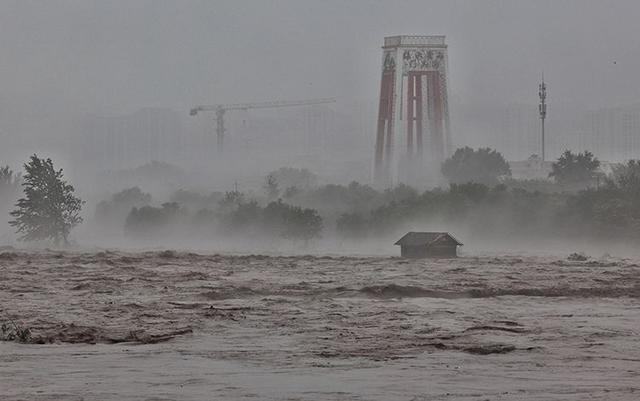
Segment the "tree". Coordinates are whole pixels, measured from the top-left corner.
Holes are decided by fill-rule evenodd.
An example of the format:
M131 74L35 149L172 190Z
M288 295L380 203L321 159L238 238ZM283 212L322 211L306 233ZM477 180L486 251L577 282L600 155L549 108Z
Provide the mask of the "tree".
M222 211L226 211L235 210L240 204L244 203L245 195L237 190L233 191L229 191L225 193L223 197L218 203L219 207Z
M325 185L309 191L299 198L301 204L315 208L324 213L349 213L357 211L368 211L373 207L379 205L382 200L378 191L367 185L362 185L354 181L347 186L332 184Z
M289 205L279 200L278 201L269 203L263 210L263 221L264 229L278 233L281 237L289 239L302 239L307 241L315 237L319 237L323 227L323 220L316 210L312 209Z
M283 198L289 200L299 195L301 191L298 187L294 186L290 186L285 189L283 193Z
M597 171L600 165L599 161L591 152L587 151L576 154L568 150L566 150L557 161L552 164L552 170L549 174L549 177L553 177L558 184L576 187L582 187L587 186L593 183L597 177Z
M13 172L9 166L0 167L0 209L4 209L4 206L15 201L14 197L19 191L21 179L20 175Z
M323 220L316 210L308 208L303 208L295 206L292 206L286 216L285 223L285 229L282 235L284 238L293 239L302 239L306 241L316 237L319 237L323 227Z
M282 167L268 174L273 177L282 188L286 188L294 186L304 190L308 190L316 185L318 178L317 176L307 169L303 168L302 169L287 167Z
M194 211L205 209L214 209L223 198L224 194L220 192L212 192L208 194L205 194L190 190L180 189L171 194L169 201L179 203L183 207L189 210Z
M394 187L386 189L383 195L383 199L387 202L395 201L396 202L403 201L407 199L416 198L418 197L418 192L412 187L402 183L401 183Z
M11 226L16 227L18 233L22 234L19 239L24 241L45 240L52 240L57 246L62 242L68 245L68 236L72 228L84 221L79 215L84 201L74 195L74 187L66 182L63 178L63 169L55 170L51 159L40 159L35 153L24 167L26 172L23 184L25 197L18 200L16 209L10 213L16 219L9 222Z
M239 204L236 210L231 212L227 219L230 228L237 231L240 230L249 230L256 227L260 220L262 210L255 200L252 200L248 202Z
M453 184L461 184L473 182L491 186L498 185L500 176L511 176L511 171L509 165L502 155L498 152L489 148L480 148L476 150L469 147L466 147L457 149L453 156L445 161L442 165L441 169L442 173L449 182Z
M19 199L21 178L19 174L13 172L9 166L0 167L0 216L7 216L18 198ZM9 228L4 225L8 224L6 219L3 219L0 223L0 232Z
M269 174L265 179L264 187L266 195L269 200L274 200L278 198L280 191L278 184L278 182L273 174Z
M152 199L150 194L142 192L140 188L136 186L136 187L129 188L117 193L112 196L112 201L115 203L134 204L149 204Z
M626 193L630 193L636 195L640 195L640 160L629 160L627 164L623 164L613 167L612 180L611 178L610 184Z
M358 213L343 213L336 221L336 227L338 232L342 235L346 237L350 237L354 238L366 236L367 232L367 221L365 217Z
M101 201L96 207L96 218L102 220L102 225L106 222L112 222L124 220L133 207L141 207L150 204L152 199L150 194L141 191L139 187L133 187L131 188L125 189L113 195L110 201Z
M4 194L6 190L7 191L15 191L19 187L20 183L20 175L13 172L9 166L5 166L0 168L0 194Z
M144 206L139 208L133 207L126 219L125 226L126 232L142 236L155 235L175 221L180 214L181 210L178 204L174 202L165 202L158 208L150 206Z

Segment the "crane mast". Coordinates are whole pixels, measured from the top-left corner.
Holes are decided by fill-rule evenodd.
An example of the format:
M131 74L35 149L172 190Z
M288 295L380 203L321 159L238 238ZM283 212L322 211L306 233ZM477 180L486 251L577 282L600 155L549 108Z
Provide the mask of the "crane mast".
M219 151L223 150L225 129L224 116L227 111L238 110L261 109L272 108L295 107L300 106L321 104L334 103L336 99L330 98L324 98L320 99L312 99L293 101L273 101L250 103L224 104L214 105L198 105L190 110L190 115L195 116L201 112L215 112L217 145Z

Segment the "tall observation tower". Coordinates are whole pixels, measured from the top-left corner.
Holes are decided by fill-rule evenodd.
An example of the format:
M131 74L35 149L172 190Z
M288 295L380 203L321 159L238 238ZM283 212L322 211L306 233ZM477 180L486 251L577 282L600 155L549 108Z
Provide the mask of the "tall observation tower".
M418 186L423 186L439 177L440 166L451 150L447 81L448 69L447 47L444 36L393 36L384 38L380 95L375 150L374 183L379 187L388 187L399 181ZM405 145L398 148L396 144Z

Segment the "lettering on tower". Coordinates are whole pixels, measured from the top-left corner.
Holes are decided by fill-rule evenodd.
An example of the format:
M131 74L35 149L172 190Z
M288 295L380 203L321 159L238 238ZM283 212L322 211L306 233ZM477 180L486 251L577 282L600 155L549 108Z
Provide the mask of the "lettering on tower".
M378 187L390 187L396 182L401 182L422 187L437 183L440 176L440 166L450 152L451 147L448 102L447 73L448 67L447 47L444 36L394 36L385 38L384 42L375 153L374 180Z

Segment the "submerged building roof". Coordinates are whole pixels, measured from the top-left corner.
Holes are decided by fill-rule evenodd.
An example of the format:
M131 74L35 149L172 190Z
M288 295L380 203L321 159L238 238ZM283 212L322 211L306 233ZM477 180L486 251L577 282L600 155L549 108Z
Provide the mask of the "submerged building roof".
M449 239L457 245L463 245L463 244L447 232L408 232L393 245L417 246L430 245L435 243L444 239Z

